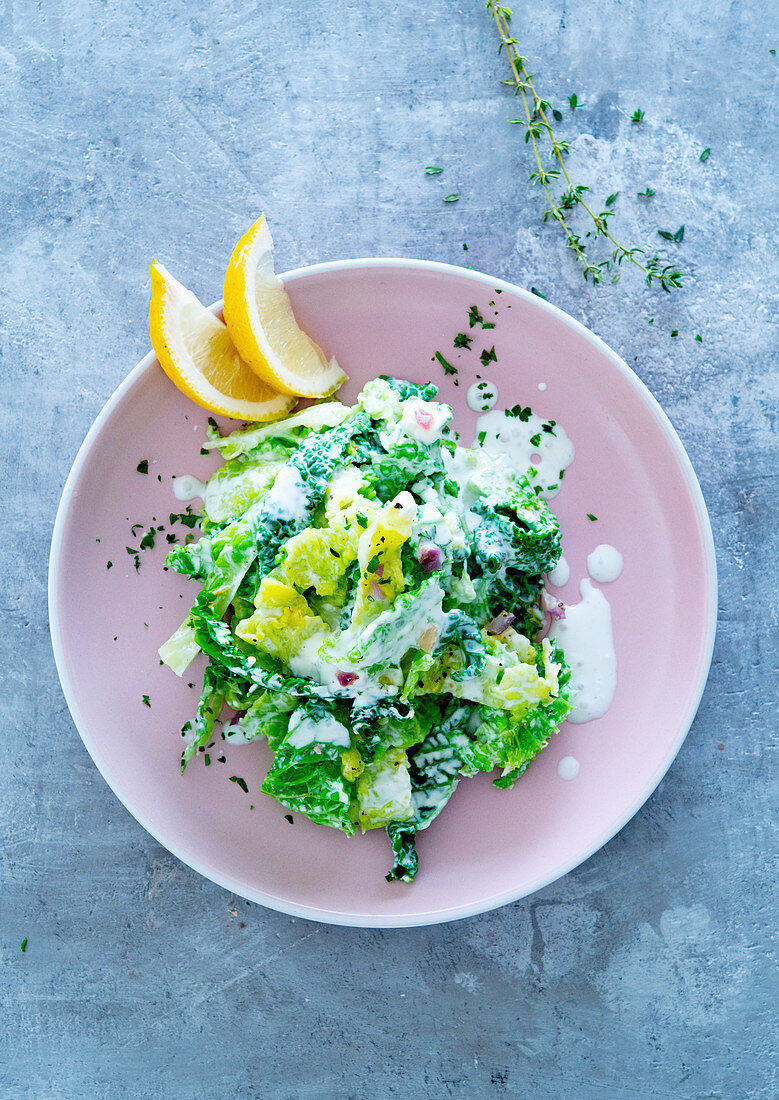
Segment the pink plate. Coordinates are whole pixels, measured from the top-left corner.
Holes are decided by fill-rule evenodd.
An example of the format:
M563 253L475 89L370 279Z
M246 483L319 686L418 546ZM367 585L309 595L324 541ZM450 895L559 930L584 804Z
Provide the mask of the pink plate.
M290 914L338 924L387 927L422 925L473 915L527 895L568 872L607 842L642 806L673 761L696 712L709 669L715 627L716 575L710 524L694 471L669 421L643 384L615 353L561 310L507 283L447 265L411 260L365 259L316 265L284 276L299 322L344 367L351 379L339 396L350 402L364 382L380 373L437 382L467 443L475 418L464 397L477 372L498 383L501 407L519 402L564 426L577 452L553 506L560 518L571 577L562 598L576 602L588 555L598 543L612 543L624 554L624 574L604 588L612 609L619 678L615 700L604 718L584 725L566 725L511 791L496 790L487 775L463 781L439 819L419 837L420 871L414 885L384 882L391 851L383 831L351 839L298 817L289 825L284 808L258 791L270 752L265 745L229 748L226 763L194 761L184 777L179 774L180 728L193 715L203 667L181 680L158 663L157 648L183 619L197 590L195 584L162 569L166 547L163 533L141 556L138 572L128 551L152 522L169 527L168 514L183 510L171 491L171 475L192 474L205 480L219 461L199 454L208 415L176 390L149 354L110 398L82 445L64 490L54 531L50 573L50 617L55 657L67 702L85 745L111 788L139 822L178 858L237 895ZM468 329L467 308L475 304L495 330ZM581 767L572 782L558 777L558 762L571 754ZM459 367L459 388L432 357L436 349ZM462 330L474 336L473 350L456 352L451 339ZM478 352L494 343L498 362L482 369ZM228 779L243 776L251 793ZM146 457L148 476L135 468Z

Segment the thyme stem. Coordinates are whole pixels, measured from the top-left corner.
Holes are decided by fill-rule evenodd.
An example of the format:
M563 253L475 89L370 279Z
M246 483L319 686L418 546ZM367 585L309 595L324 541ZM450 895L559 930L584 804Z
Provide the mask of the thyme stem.
M597 214L583 196L588 187L573 184L564 159L569 143L556 138L548 113L551 104L539 96L526 65L527 60L516 49L518 40L512 36L510 26L513 11L495 0L486 0L486 10L493 18L501 40L499 52L505 48L511 65L512 78L502 82L513 86L523 105L524 119L511 120L525 126L525 141L532 144L537 171L531 174L531 181L542 185L549 206L544 215L545 222L551 215L563 230L567 245L582 264L584 277L596 284L604 281L604 273L627 260L642 272L648 287L657 282L665 291L680 287L684 274L673 265L662 266L656 255L644 261L645 249L626 247L609 230L608 219L614 212L610 209ZM587 246L568 224L564 211L577 205L581 206L594 223L596 239L601 236L607 239L612 247L611 257L601 261L592 261L587 253ZM559 167L546 171L542 163L540 141L545 133L551 144L551 159ZM561 200L556 201L552 193L550 182L562 176L567 186ZM618 273L611 280L618 281Z

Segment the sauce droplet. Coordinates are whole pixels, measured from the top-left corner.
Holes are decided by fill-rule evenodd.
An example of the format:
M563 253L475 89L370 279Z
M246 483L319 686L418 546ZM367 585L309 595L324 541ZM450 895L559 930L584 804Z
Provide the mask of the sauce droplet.
M619 551L609 544L601 544L587 557L587 565L588 571L593 580L603 583L614 582L620 575L623 568L623 558Z
M495 405L498 395L497 387L493 382L479 381L470 386L467 392L467 403L472 410L479 412L485 412L491 409Z
M205 493L206 487L200 480L190 475L184 475L173 478L173 491L177 500L184 502L192 500L196 498L203 498Z
M548 579L551 584L557 587L562 587L568 582L570 575L570 569L567 560L562 556L553 570L548 575Z
M559 761L557 770L559 777L565 780L572 780L578 776L580 766L577 759L571 756L566 756Z

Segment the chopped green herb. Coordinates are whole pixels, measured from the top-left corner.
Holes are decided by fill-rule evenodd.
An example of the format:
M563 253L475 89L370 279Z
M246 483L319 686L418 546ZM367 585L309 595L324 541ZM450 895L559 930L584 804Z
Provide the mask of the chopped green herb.
M679 333L679 329L673 329L670 334L672 338L677 337Z
M676 243L681 243L684 238L684 232L685 228L684 225L681 225L674 234L673 238Z
M522 407L519 403L508 409L504 410L504 414L509 417L513 417L518 419L523 422L527 422L532 414L532 411L530 407Z
M201 447L199 451L200 455L207 455L211 452L206 448Z
M640 123L644 121L645 116L645 112L640 109L635 109L631 117L631 121L634 123Z
M178 522L191 529L195 527L199 524L200 517L192 514L188 510L188 513L177 514L171 513L169 515L169 522L172 523Z
M537 433L530 438L530 443L532 446L539 447L541 440L541 433Z
M477 306L474 305L470 306L468 311L469 327L472 328L477 324L483 324L483 318Z
M148 707L151 707L150 699L149 695L145 694L142 697L143 704Z
M149 463L148 459L143 459L139 461L135 469L140 473L144 474L148 474L149 470Z
M207 751L204 755L204 764L206 767L210 766L211 762L211 758L209 753Z
M505 668L501 667L498 672L495 680L496 686L501 683L505 673Z
M711 153L711 149L707 146L701 153L699 158L701 162L706 162L709 158Z
M22 953L25 953L27 948L28 942L28 941L27 937L26 937L22 939L20 946Z
M489 350L485 349L480 353L480 359L483 366L487 366L491 361L497 362L497 357L494 345Z
M497 326L493 323L487 322L482 323L482 328L486 330L493 329Z
M605 205L609 207L613 207L616 202L619 192L615 192L607 197L605 201Z
M366 516L362 514L357 514L356 517L358 524L363 527L367 528L368 524L368 521Z
M425 169L425 174L431 176L439 175L443 172L443 168L438 166L426 166Z
M576 93L574 93L568 97L569 106L571 111L575 110L579 104L578 103L578 98Z
M462 247L462 249L465 251L469 251L467 243L463 242Z
M378 567L380 563L380 558L378 554L375 554L368 563L367 570L369 572L375 572Z
M107 570L112 568L113 566L113 562L109 560L108 562L107 560L106 566Z
M648 187L643 191L637 193L638 197L650 198L657 192L652 188Z
M702 343L703 342L702 337L700 334L696 334L694 338L696 342Z
M597 521L598 517L591 513L587 513L587 517L589 520L594 522Z
M230 782L236 783L244 792L248 794L248 786L246 782L243 778L236 776L230 776Z
M469 349L474 338L465 333L458 333L455 337L453 343L454 348L460 348Z
M285 814L284 817L286 821L290 824L294 824L294 822L293 818L291 814Z
M143 550L154 548L155 543L156 530L152 528L142 537L140 544L140 549Z
M460 488L458 483L452 479L445 479L443 483L443 489L445 494L454 497L458 497L459 495Z
M444 203L453 203L458 201L460 196L459 193L453 193L444 197Z
M547 296L540 290L534 286L531 286L530 291L533 294L545 300L548 300Z
M556 425L556 420L550 420L542 425L542 430L547 433L555 435L554 429Z
M478 433L478 440L479 446L483 446L487 434L485 430Z
M440 352L436 351L435 353L435 357L444 370L445 375L457 375L457 368L448 362Z
M667 230L662 230L658 229L658 235L663 239L669 241L673 241L674 237L673 233Z

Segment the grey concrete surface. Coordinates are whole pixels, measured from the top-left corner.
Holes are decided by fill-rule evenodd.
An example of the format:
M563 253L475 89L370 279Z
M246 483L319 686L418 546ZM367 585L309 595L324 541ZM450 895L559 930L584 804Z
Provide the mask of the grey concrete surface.
M481 0L264 0L212 4L175 0L10 0L0 8L2 491L2 877L0 900L0 1095L15 1098L388 1097L769 1098L775 1093L773 920L776 618L770 579L776 577L776 229L777 66L776 3L544 0L517 7L515 25L542 86L563 109L576 169L601 197L619 189L617 226L631 241L657 243L656 228L687 228L673 255L694 275L681 295L647 291L634 277L596 291L585 285L526 182L530 163L500 79L506 74ZM294 920L236 900L171 858L122 809L85 753L63 701L50 651L45 600L49 535L63 481L88 426L121 378L147 350L148 262L157 255L208 301L217 298L230 245L262 209L274 222L279 269L347 255L409 255L464 263L541 290L621 352L660 399L690 452L712 514L721 580L719 632L711 678L696 722L674 766L651 800L608 846L577 870L532 898L459 924L412 931L354 931ZM574 91L585 106L572 115L565 98ZM657 193L648 204L633 196L649 184ZM445 166L437 180L423 175L430 162ZM641 127L627 120L637 106L647 114Z

